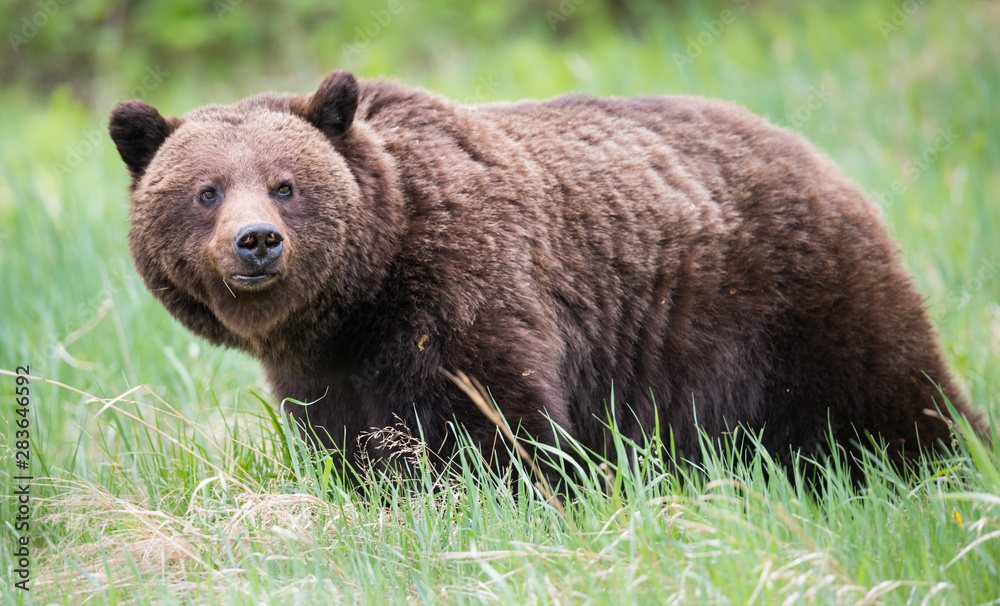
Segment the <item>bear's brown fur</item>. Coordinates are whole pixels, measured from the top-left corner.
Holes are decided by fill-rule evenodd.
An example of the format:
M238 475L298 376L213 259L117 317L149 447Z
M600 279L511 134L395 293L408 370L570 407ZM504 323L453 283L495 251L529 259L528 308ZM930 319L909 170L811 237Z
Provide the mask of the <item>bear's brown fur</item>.
M544 442L555 442L549 417L590 449L609 451L608 406L613 392L618 426L635 440L658 423L671 428L677 450L695 458L699 452L696 424L714 436L740 425L762 433L764 445L783 459L791 451L817 452L830 432L842 444L876 434L904 456L948 438L949 426L930 411L945 409L937 385L959 413L982 425L950 378L918 295L873 204L826 157L799 137L729 103L685 97L601 99L570 95L549 100L461 107L429 92L334 71L312 95L263 94L230 106L207 106L168 120L140 100L120 104L111 115L110 132L132 175L130 250L151 292L187 327L212 342L246 350L261 360L276 397L316 403L290 412L353 457L359 433L404 422L436 449L448 448L456 420L488 451L497 443L495 429L438 369L462 370L484 382L512 425ZM368 442L369 455L386 456L384 445Z

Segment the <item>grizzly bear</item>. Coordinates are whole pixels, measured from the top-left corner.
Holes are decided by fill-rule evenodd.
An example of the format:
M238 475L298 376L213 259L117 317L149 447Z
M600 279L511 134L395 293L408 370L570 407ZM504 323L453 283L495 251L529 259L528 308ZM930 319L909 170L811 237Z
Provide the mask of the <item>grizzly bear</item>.
M358 440L366 431L406 423L435 452L446 453L460 424L494 461L509 457L494 427L441 370L461 370L484 383L512 428L546 445L560 442L553 423L598 455L614 453L607 421L612 415L624 436L641 442L658 426L685 457L699 457L699 431L718 437L742 425L779 458L821 453L830 438L850 449L879 441L902 460L949 438L948 403L981 431L985 429L949 375L919 296L873 203L831 161L802 138L730 103L689 97L595 98L573 94L546 100L462 107L431 93L389 81L364 81L338 69L308 95L262 94L229 106L209 105L171 119L139 100L123 102L112 112L109 131L132 177L130 251L148 288L182 324L211 342L247 351L260 360L276 398L312 404L285 403L290 416L352 462L361 449L376 462L394 454L390 443Z

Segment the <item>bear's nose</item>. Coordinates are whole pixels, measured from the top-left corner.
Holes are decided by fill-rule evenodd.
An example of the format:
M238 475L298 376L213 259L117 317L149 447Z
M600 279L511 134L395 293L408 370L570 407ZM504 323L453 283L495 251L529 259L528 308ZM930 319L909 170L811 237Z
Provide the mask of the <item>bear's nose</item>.
M244 263L264 269L280 257L282 249L283 236L274 225L266 223L246 225L240 230L234 239L234 247L237 255Z

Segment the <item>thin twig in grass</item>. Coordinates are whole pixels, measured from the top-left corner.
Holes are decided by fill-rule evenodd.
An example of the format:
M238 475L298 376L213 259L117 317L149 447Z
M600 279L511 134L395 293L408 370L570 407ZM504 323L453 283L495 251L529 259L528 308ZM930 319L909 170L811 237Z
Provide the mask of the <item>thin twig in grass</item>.
M983 543L993 539L1000 538L1000 529L986 534L977 538L964 548L951 560L946 564L945 569L949 568L965 556L974 549Z
M590 554L589 561L600 561L615 562L614 558L604 554L586 553L577 550L560 547L546 549L542 546L515 542L535 549L513 550L478 550L443 552L435 554L436 558L443 561L455 561L471 563L480 562L485 562L515 558L529 558L533 557L541 559L567 558L584 559Z
M60 382L33 375L23 375L4 369L0 369L0 375L4 375L14 377L23 376L30 380L49 384L69 390L84 396L93 401L103 401L103 399L83 391Z
M494 424L511 444L519 456L529 467L537 479L535 485L549 503L558 510L565 519L570 520L561 501L555 494L546 477L537 466L530 455L513 434L494 405L487 391L478 380L469 378L465 373L459 370L454 374L441 367L440 371L460 388L489 420Z

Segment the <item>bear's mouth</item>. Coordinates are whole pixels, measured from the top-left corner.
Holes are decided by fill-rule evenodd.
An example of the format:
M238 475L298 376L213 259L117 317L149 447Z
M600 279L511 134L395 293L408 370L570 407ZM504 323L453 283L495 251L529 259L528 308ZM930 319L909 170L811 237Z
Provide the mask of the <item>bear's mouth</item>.
M231 274L226 281L231 286L240 290L247 291L253 291L262 290L268 287L280 278L280 274L276 273L264 273L260 274Z

